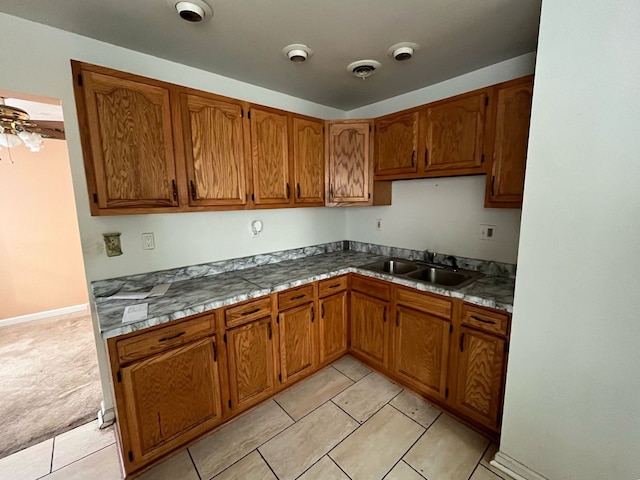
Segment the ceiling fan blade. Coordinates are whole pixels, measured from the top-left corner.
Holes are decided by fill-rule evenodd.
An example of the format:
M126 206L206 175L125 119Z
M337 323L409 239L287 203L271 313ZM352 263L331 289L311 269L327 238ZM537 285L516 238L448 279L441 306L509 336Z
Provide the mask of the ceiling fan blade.
M45 138L50 139L54 139L65 140L64 123L61 121L33 120L30 121L37 126L35 130L39 133Z

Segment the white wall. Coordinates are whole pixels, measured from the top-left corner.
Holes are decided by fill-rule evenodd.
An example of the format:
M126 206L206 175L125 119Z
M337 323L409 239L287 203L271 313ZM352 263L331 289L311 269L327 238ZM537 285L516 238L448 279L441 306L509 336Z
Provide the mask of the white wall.
M519 257L502 438L500 452L550 479L639 479L640 475L640 321L638 297L640 290L640 150L639 120L640 104L640 3L636 0L566 0L561 2L543 1Z
M485 176L475 176L393 182L392 205L387 207L365 208L351 208L346 213L347 237L352 240L417 249L427 249L438 252L510 263L516 263L520 216L520 209L483 209ZM362 118L379 116L527 75L533 72L536 56L531 53L478 70L444 82L348 112L349 118ZM496 225L496 235L493 241L479 239L480 224ZM383 229L376 231L376 219L383 219Z
M346 230L348 239L380 244L457 255L516 264L520 219L520 209L483 209L484 199L485 175L468 177L412 180L393 183L392 206L351 208L347 211ZM480 224L488 224L497 226L494 240L480 240ZM382 219L382 227L379 232L376 228L376 219Z

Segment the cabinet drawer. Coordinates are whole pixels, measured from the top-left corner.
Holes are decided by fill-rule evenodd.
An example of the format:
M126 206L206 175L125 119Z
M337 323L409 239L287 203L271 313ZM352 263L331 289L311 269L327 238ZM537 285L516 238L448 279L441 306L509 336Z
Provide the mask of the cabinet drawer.
M213 332L215 328L214 315L208 315L200 318L167 325L163 328L144 333L118 341L117 346L118 357L120 364L131 362L166 350L205 336Z
M390 290L391 288L389 284L384 283L359 276L353 276L351 285L352 289L361 292L378 299L386 300L390 300Z
M278 294L278 305L279 311L281 311L313 301L313 285L309 284L298 288L287 290Z
M271 301L270 297L265 297L237 306L231 307L225 310L225 323L227 327L232 327L240 325L250 321L258 319L271 314Z
M408 307L438 316L443 318L450 319L452 314L452 301L446 298L413 290L398 288L397 293L397 303Z
M345 276L338 277L320 281L319 284L319 297L322 298L332 294L345 290L347 287L347 277Z
M508 313L479 307L470 305L465 303L462 309L462 324L472 326L488 332L494 333L505 336L508 334L510 316Z

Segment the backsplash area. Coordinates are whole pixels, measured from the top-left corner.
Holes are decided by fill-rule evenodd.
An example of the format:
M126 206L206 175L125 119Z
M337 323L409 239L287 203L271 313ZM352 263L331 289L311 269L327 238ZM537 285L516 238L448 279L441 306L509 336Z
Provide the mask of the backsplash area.
M202 264L96 281L92 282L92 290L95 297L101 297L110 295L123 288L134 286L139 289L150 288L156 285L215 275L226 272L241 270L248 268L327 253L345 250L351 250L385 256L402 258L410 260L425 260L423 251L345 240L311 246L261 254ZM459 268L479 271L487 275L514 278L517 265L468 258L456 256ZM435 253L435 263L447 264L446 258L450 255L444 253Z

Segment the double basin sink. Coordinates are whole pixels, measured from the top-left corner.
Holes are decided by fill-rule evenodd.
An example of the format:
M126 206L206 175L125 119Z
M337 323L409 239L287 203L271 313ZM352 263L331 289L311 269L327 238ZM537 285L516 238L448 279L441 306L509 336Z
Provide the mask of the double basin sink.
M456 288L464 287L483 276L480 272L458 269L442 265L411 261L399 259L387 259L363 266L360 268L380 273L385 273L401 277L420 281L442 286Z

